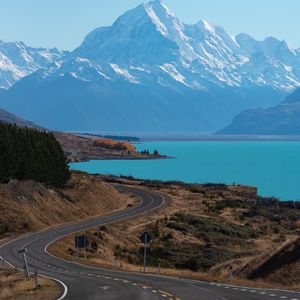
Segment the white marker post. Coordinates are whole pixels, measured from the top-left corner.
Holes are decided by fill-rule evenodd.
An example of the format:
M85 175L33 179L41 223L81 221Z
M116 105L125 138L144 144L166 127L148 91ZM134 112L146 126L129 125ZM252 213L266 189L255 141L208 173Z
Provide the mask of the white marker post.
M28 278L30 277L28 266L26 256L27 249L25 248L20 250L19 249L19 253L21 253L22 254L23 262L24 276Z
M2 258L1 269L3 272L5 268L5 262L4 258Z

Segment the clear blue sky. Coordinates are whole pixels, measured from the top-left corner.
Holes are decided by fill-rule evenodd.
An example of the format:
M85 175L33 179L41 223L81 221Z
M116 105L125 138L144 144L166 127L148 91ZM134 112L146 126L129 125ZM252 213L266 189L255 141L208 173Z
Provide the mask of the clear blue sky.
M136 6L142 2L141 0L0 0L0 39L7 41L21 40L32 46L57 47L71 50L78 46L88 32L100 26L109 25L121 14L127 10ZM271 35L286 40L295 47L300 47L300 0L164 0L165 4L181 19L186 23L195 23L200 19L204 19L225 28L231 34L246 32L259 40Z

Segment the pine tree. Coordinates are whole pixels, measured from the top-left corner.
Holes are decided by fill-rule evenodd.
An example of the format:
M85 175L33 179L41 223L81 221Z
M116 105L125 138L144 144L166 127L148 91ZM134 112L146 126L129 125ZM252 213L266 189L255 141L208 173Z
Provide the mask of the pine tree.
M52 133L28 128L20 128L16 126L3 123L0 123L0 182L5 183L11 178L22 180L33 180L44 183L50 186L63 187L70 177L69 169L66 158L60 145Z

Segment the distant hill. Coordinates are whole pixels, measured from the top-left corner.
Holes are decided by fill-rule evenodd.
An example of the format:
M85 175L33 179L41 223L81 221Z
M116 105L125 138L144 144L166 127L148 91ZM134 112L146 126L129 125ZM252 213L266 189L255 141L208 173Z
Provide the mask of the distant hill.
M21 127L38 128L42 128L30 121L28 121L11 113L4 110L0 108L0 122L3 122L11 124L15 124ZM1 94L1 89L0 92Z
M219 134L242 135L300 135L300 89L298 89L287 97L286 100L279 105L266 109L262 109L248 110L235 117L231 124L222 130L216 133Z

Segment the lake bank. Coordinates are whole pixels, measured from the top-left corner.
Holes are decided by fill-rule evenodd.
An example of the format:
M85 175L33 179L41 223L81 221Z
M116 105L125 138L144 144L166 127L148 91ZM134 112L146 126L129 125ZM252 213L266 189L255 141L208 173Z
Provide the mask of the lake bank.
M189 183L216 183L249 185L258 187L258 193L263 196L269 197L274 196L284 200L300 200L300 191L299 187L300 177L299 168L300 170L300 142L212 142L151 142L136 145L138 150L147 148L152 152L155 148L160 152L176 158L172 159L151 161L124 161L126 160L114 161L109 160L101 161L92 161L84 163L75 164L71 164L72 169L85 171L91 173L95 173L133 176L137 178L148 179L183 181Z

